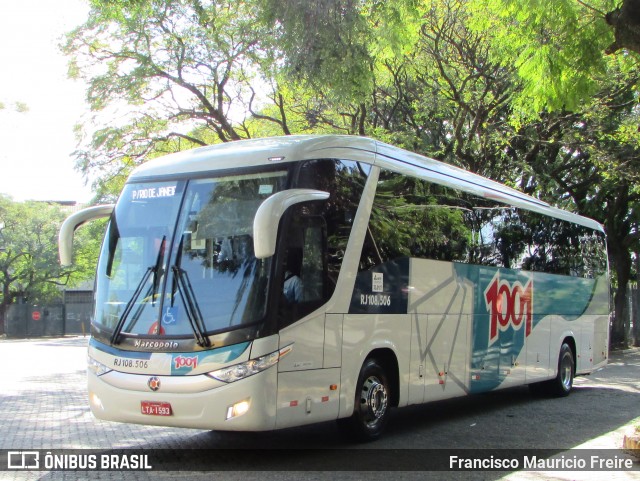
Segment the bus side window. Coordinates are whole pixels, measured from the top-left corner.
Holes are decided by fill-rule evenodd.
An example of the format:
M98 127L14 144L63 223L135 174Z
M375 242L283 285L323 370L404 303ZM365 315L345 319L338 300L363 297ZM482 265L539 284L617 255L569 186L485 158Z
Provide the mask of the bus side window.
M303 288L303 298L305 302L316 302L325 300L326 260L324 254L326 247L326 229L324 229L322 218L317 217L309 219L309 224L304 230L304 240L301 271L301 276Z
M353 222L370 168L353 161L330 159L318 159L304 162L301 166L293 186L297 188L309 188L330 192L329 200L303 203L296 206L296 211L292 212L287 230L282 239L288 244L281 254L284 258L280 261L285 264L289 249L299 249L302 253L300 279L302 283L302 302L295 306L287 305L282 301L279 310L280 326L282 327L296 321L317 309L333 295L351 231ZM286 265L281 267L283 283L286 276Z
M317 216L305 217L299 215L295 215L287 235L288 243L283 261L283 283L280 310L280 323L282 327L298 320L321 306L326 300L326 281L327 277L326 250L326 228L323 217Z
M299 188L311 188L330 192L330 197L328 201L320 203L310 203L306 215L321 217L324 225L326 242L323 252L326 258L326 280L324 296L326 301L332 295L335 287L344 257L352 226L367 178L370 172L370 167L353 161L329 159L320 159L305 162L300 169L296 185Z

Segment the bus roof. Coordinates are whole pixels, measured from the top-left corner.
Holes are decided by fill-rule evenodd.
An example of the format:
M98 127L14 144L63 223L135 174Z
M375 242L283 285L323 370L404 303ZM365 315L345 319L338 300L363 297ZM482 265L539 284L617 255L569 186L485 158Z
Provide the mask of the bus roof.
M276 165L281 162L299 161L321 158L334 158L359 161L463 191L506 204L558 218L604 232L603 227L596 221L551 206L547 203L504 185L460 168L365 137L340 135L297 135L245 140L213 145L170 154L144 163L132 172L128 182L133 182L158 178L183 177L193 174L266 165Z

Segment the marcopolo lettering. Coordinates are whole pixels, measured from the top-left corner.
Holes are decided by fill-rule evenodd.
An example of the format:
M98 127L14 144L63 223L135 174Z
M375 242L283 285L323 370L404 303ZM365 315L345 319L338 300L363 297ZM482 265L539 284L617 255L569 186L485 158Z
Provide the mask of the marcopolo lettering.
M134 343L134 347L146 349L175 349L178 347L178 343L174 341L154 341L140 340L136 339Z

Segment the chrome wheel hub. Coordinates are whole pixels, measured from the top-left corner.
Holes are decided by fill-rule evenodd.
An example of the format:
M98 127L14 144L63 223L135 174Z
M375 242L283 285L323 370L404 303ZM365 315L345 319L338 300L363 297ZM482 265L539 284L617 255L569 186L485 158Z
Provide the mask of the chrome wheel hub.
M377 378L372 376L367 379L363 384L361 395L361 402L363 408L362 412L365 413L367 422L374 422L383 417L388 407L388 395L385 386Z
M564 390L570 390L572 383L572 366L570 361L566 356L563 360L561 367L561 380Z

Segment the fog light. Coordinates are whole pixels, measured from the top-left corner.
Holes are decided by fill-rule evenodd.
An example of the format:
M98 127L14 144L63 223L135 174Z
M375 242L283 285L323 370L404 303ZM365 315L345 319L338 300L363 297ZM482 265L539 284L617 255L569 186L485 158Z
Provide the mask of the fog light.
M102 403L98 395L93 392L90 392L89 395L90 404L95 408L97 409L104 410L103 404Z
M228 407L226 419L228 420L232 418L240 416L244 414L249 410L250 405L250 401L251 400L247 399Z

